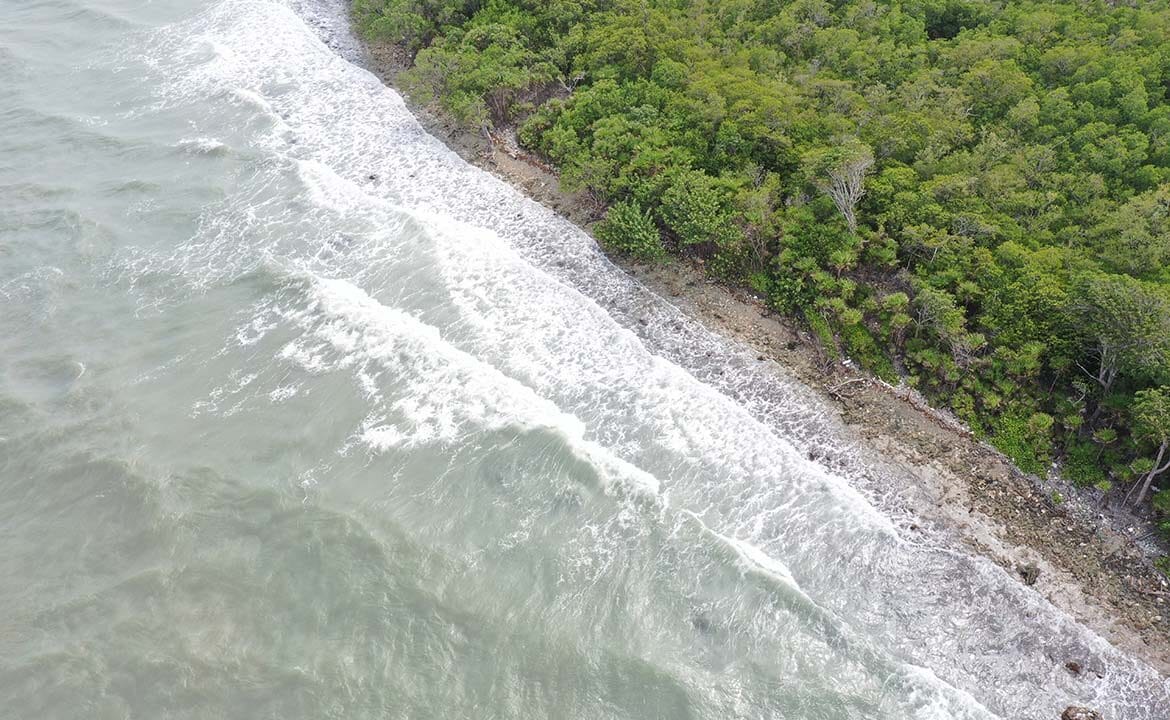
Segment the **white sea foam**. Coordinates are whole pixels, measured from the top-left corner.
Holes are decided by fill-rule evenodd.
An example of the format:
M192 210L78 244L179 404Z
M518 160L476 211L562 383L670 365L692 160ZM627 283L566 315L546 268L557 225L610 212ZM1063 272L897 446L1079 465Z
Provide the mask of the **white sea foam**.
M282 354L312 373L352 367L367 379L362 386L375 407L358 434L360 440L375 451L429 444L455 444L486 432L543 430L561 438L569 450L595 468L606 482L621 482L640 492L658 493L658 482L654 477L613 456L602 447L585 439L586 426L525 386L446 343L436 329L399 310L382 305L359 288L345 280L309 278L310 306L292 316L309 334L287 346ZM380 407L384 386L392 386L394 396L388 409Z

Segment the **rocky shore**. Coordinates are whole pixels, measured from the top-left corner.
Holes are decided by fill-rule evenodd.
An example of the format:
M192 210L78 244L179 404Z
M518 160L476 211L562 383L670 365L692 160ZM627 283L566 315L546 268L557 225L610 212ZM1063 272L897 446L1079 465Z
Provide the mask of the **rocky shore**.
M947 527L959 543L999 564L1051 602L1118 647L1146 661L1170 678L1170 584L1151 561L1166 549L1158 547L1147 522L1103 507L1099 498L1052 478L1027 476L947 414L932 409L917 393L885 384L844 363L828 360L805 332L769 311L760 299L745 291L709 282L700 266L677 260L648 266L615 256L616 264L716 332L743 342L819 391L859 439L890 460L929 502L915 510L924 524ZM502 178L585 229L600 218L605 209L587 194L563 193L553 170L521 151L508 131L490 138L463 130L407 99L422 124L462 157ZM368 48L368 67L390 86L396 88L407 59L397 47L372 43ZM1083 667L1078 658L1052 658L1073 675L1100 673L1107 669Z

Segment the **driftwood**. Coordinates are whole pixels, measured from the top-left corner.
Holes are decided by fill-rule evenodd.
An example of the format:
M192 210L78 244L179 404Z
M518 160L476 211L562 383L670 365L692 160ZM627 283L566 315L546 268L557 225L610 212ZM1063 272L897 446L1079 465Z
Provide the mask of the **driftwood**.
M866 383L870 382L870 378L864 377L859 377L846 380L830 388L828 388L826 392L831 396L835 398L840 399L842 396L840 391L847 386L859 383Z

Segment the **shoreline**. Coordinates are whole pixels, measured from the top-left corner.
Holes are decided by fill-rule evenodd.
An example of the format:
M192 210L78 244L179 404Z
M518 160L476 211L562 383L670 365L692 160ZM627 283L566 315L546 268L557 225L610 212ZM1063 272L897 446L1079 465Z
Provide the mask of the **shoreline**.
M1170 583L1151 563L1158 547L1152 542L1141 543L1149 525L1128 513L1100 509L1091 494L1058 480L1025 475L1004 456L980 440L949 414L932 409L918 393L888 385L846 364L825 359L806 332L771 311L749 292L711 282L698 265L676 257L663 264L644 264L606 252L614 264L715 333L736 341L778 364L820 396L860 444L884 457L930 503L913 509L924 524L942 527L964 550L989 559L1063 611L1122 650L1146 662L1165 677L1170 677ZM602 216L603 208L587 194L561 192L557 174L519 149L510 131L492 139L460 129L409 98L397 80L409 60L400 49L388 44L365 43L368 69L400 94L422 126L467 161L491 173L585 230ZM1053 659L1074 675L1083 673L1077 658Z

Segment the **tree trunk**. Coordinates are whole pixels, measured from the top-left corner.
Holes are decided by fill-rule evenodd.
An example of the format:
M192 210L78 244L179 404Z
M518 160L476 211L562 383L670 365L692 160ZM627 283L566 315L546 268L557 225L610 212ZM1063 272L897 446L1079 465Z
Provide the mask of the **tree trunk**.
M1097 399L1094 409L1090 416L1085 422L1085 426L1091 430L1100 416L1103 410L1103 402L1116 378L1118 371L1114 365L1108 363L1107 354L1102 353L1102 366L1096 378L1101 388L1101 397Z
M1165 440L1160 447L1157 456L1151 469L1143 478L1140 484L1141 489L1135 502L1133 507L1140 507L1144 501L1155 478L1170 467L1170 460L1165 464L1160 465L1170 444L1170 440ZM1135 488L1139 486L1135 484Z

